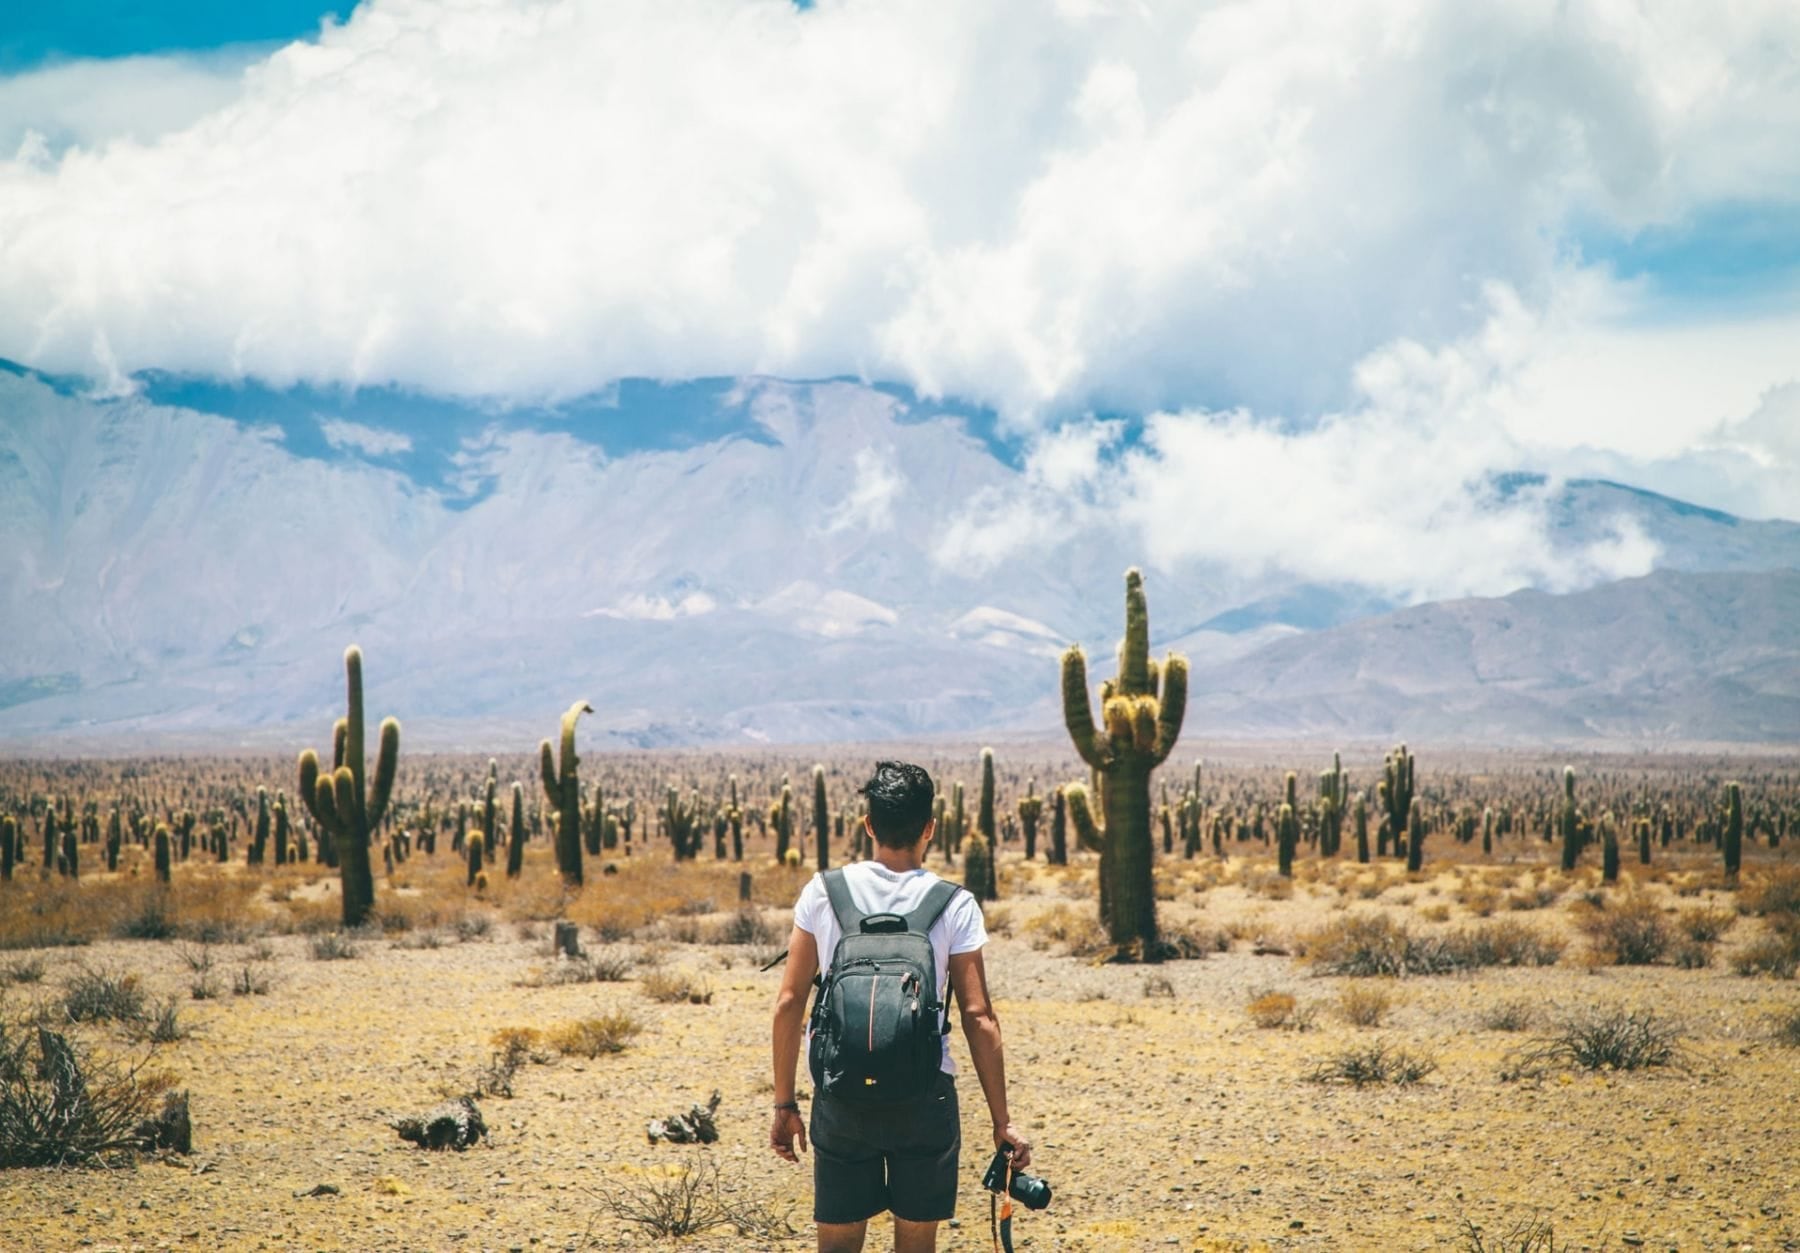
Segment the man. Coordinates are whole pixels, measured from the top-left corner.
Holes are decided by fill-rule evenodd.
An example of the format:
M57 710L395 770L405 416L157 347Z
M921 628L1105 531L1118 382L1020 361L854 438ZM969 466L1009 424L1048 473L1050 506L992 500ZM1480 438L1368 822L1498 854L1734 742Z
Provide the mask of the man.
M933 1253L938 1223L953 1216L961 1140L955 1072L946 1035L936 1085L913 1100L891 1106L848 1103L815 1091L811 1121L815 1185L814 1211L820 1253L861 1253L869 1219L887 1210L894 1214L895 1253ZM865 914L905 914L919 906L938 879L921 864L933 833L934 786L923 768L884 760L860 792L867 800L866 828L874 841L874 859L845 866L843 874L855 907ZM979 905L968 891L956 891L928 932L941 997L953 989L963 1031L991 1115L995 1147L1010 1146L1015 1167L1028 1166L1031 1147L1009 1120L1000 1028L988 996L982 952L987 937ZM822 966L828 969L841 933L823 878L815 874L796 904L785 974L773 1012L774 1104L770 1143L777 1156L794 1163L809 1141L795 1097L795 1076L807 1011L807 989Z

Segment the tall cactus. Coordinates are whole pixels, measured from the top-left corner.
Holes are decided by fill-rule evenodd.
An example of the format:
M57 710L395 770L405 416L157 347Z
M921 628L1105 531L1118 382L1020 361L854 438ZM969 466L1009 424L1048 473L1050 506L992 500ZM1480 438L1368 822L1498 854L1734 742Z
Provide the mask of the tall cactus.
M1603 858L1602 883L1616 883L1620 868L1620 851L1616 831L1616 823L1612 813L1608 811L1601 815L1600 824Z
M1066 796L1064 788L1058 787L1051 792L1051 807L1052 813L1049 836L1050 845L1047 854L1048 863L1054 865L1067 865L1067 821Z
M511 786L511 799L508 841L507 878L518 878L522 871L522 863L526 834L523 806L523 785L516 780Z
M289 849L291 833L291 828L284 791L278 789L272 809L273 819L273 835L276 866L285 866L290 859Z
M725 815L729 825L733 862L741 862L743 855L743 815L739 802L736 774L731 774L729 778L729 800Z
M271 818L269 798L266 787L259 786L257 790L257 815L254 827L254 833L248 856L249 864L260 866L265 860L267 847L271 832Z
M1407 840L1406 844L1407 868L1409 873L1416 874L1420 872L1422 867L1422 852L1425 835L1425 828L1421 808L1415 805L1411 807L1409 814Z
M299 758L299 794L321 832L321 841L334 849L341 875L342 922L345 927L362 926L375 904L370 854L371 841L388 807L397 768L400 725L392 716L381 722L374 780L366 780L362 672L362 653L354 644L345 653L347 715L334 725L333 769L329 774L322 772L316 752L307 748Z
M497 778L498 765L496 759L490 758L489 768L484 785L482 819L483 853L489 864L496 859L499 845L497 790L498 783Z
M691 860L697 856L704 839L705 830L700 820L700 809L697 792L691 792L686 802L681 798L676 786L672 783L666 787L664 805L659 815L665 834L670 840L675 861Z
M1035 859L1038 829L1042 816L1045 801L1035 793L1035 778L1030 778L1028 782L1026 795L1017 802L1017 809L1024 841L1025 858L1029 861Z
M1740 870L1743 829L1743 812L1740 783L1733 781L1726 784L1722 849L1724 871L1727 879L1735 881Z
M171 833L167 823L157 823L154 835L154 870L157 881L167 886L171 880Z
M1398 856L1401 843L1409 829L1408 817L1414 797L1414 758L1401 743L1385 757L1383 778L1378 786L1378 793L1386 818L1387 831L1395 843L1394 851Z
M998 896L994 861L997 847L994 756L991 748L984 747L981 754L982 779L977 810L976 830L964 843L964 886L980 901L996 900Z
M1279 808L1276 823L1276 833L1279 875L1284 878L1291 878L1293 873L1293 861L1299 837L1299 824L1296 811L1297 801L1297 776L1290 770L1285 777L1285 799Z
M547 739L540 742L540 776L546 799L554 811L556 856L559 870L565 883L577 887L583 883L581 819L581 795L578 771L579 761L576 751L576 728L579 715L594 712L586 701L575 701L562 716L560 731L560 752L553 753L551 742Z
M1368 864L1370 860L1370 850L1368 836L1368 810L1365 792L1359 792L1355 800L1353 811L1353 820L1357 844L1357 859L1359 864Z
M1340 753L1334 752L1332 769L1321 773L1319 781L1320 829L1320 854L1326 857L1336 857L1341 844L1342 825L1348 802L1347 780L1342 769Z
M822 872L830 869L830 828L825 770L822 764L815 764L812 771L813 787L813 810L814 832L817 849L817 869Z
M1097 825L1084 788L1067 789L1068 808L1080 839L1101 841L1101 916L1113 944L1137 944L1143 957L1151 960L1161 949L1155 914L1150 789L1150 773L1168 759L1180 734L1187 696L1187 661L1171 652L1159 668L1150 660L1147 606L1140 572L1134 568L1126 572L1126 631L1119 653L1119 675L1101 686L1102 726L1095 727L1084 652L1077 644L1061 655L1061 686L1065 726L1078 753L1100 782L1104 831Z
M1563 777L1563 799L1559 816L1559 829L1561 837L1561 868L1565 873L1574 870L1581 848L1580 826L1575 795L1575 773L1572 766L1565 766Z

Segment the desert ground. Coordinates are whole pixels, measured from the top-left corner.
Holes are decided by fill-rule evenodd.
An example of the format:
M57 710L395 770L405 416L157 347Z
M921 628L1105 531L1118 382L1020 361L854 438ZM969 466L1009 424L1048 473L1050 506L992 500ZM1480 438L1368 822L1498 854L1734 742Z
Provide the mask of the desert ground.
M1062 867L1003 848L987 964L1006 1040L1012 1107L1055 1194L1051 1208L1014 1219L1019 1249L1800 1249L1800 988L1778 960L1800 889L1795 840L1750 850L1736 886L1722 879L1714 850L1678 842L1603 885L1597 850L1569 874L1535 831L1482 849L1436 837L1418 874L1396 859L1300 850L1291 880L1257 841L1158 855L1158 924L1195 956L1152 964L1117 962L1095 925L1096 856L1076 850ZM581 1250L667 1246L633 1211L684 1184L740 1221L685 1237L692 1250L810 1247L810 1168L781 1163L768 1151L769 1017L792 902L812 868L780 864L760 838L743 859L676 861L655 840L589 861L587 886L567 893L542 840L526 848L522 875L470 884L459 856L416 852L378 880L378 923L351 934L336 930L337 875L314 861L271 867L197 857L175 868L160 939L124 939L156 893L144 848L74 882L22 869L0 889L0 1024L50 1023L150 1083L189 1093L193 1149L100 1168L21 1168L0 1172L0 1244L9 1249ZM963 1188L942 1249L991 1248L981 1174L991 1142L978 1086L956 1035L964 1127ZM1621 1014L1668 1047L1645 1069L1590 1068L1564 1054L1527 1061L1574 1026ZM392 1121L473 1091L490 1134L468 1151L426 1151L399 1138ZM93 976L132 986L148 1005L135 1020L66 1022L68 989ZM646 1124L706 1102L716 1090L718 1141L703 1147L650 1142ZM1430 974L1333 975L1371 935ZM1418 1062L1415 1081L1351 1083L1358 1062ZM581 959L553 955L555 919L578 923ZM1625 964L1618 943L1648 931L1659 943L1647 964ZM594 1019L603 1043L594 1057L562 1051Z

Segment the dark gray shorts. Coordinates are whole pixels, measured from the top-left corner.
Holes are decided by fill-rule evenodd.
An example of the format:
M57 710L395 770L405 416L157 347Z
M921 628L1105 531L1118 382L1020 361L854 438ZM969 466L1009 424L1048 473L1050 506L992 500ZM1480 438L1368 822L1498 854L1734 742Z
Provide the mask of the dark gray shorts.
M899 1218L917 1222L943 1221L954 1216L960 1144L960 1115L954 1077L940 1072L936 1086L924 1099L892 1106L851 1104L818 1093L813 1103L809 1134L814 1160L815 1189L814 1220L820 1223L856 1223L890 1210Z

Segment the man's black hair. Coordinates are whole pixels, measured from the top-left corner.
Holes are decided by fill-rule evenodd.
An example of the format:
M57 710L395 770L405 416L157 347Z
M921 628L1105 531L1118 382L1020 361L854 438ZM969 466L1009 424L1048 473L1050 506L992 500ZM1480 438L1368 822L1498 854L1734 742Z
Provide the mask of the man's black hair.
M917 843L932 817L935 791L931 778L925 770L913 764L894 761L879 761L872 776L858 791L866 798L870 823L878 843L889 848L907 848Z

